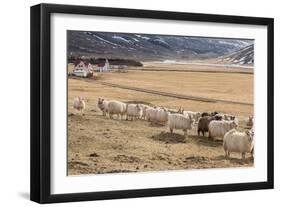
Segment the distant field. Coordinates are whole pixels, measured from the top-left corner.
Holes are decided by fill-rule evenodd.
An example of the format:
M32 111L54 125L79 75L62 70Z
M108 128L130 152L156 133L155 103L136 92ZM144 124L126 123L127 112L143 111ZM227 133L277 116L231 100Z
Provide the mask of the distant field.
M175 92L179 94L227 100L233 100L253 104L253 74L235 73L182 72L129 70L129 73L105 73L99 76L99 80L74 78L68 78L68 167L70 175L83 174L117 172L143 171L175 169L235 167L242 166L253 166L253 160L249 158L244 162L240 160L240 155L233 154L231 159L225 159L221 141L212 142L203 137L198 137L195 129L191 130L187 139L182 136L182 131L178 131L172 136L168 133L167 126L152 126L145 120L130 121L111 120L107 117L103 117L97 106L97 97L103 97L123 101L142 101L154 105L175 108L182 107L187 110L198 111L216 111L234 114L240 119L240 130L245 130L245 120L248 116L253 114L253 105L249 105L202 102L175 98L103 85L99 82L104 82L168 92ZM87 99L84 115L77 114L72 107L72 101L75 96L81 96Z
M115 73L103 74L102 81L107 82L129 86L133 86L141 88L151 89L155 90L175 93L200 97L234 101L245 103L253 104L253 74L221 73L211 73L203 72L205 73L190 72L186 73L182 72L149 71L131 71L128 73ZM207 105L204 103L190 103L185 101L172 99L172 103L167 102L163 103L169 107L173 106L178 107L182 104L183 107L195 109L193 108L192 104L201 105L199 104ZM225 105L217 107L224 107L223 111L227 111L229 106L233 111L233 107L231 104ZM203 110L207 110L215 105L210 105L208 106L204 106ZM252 113L249 107L246 107L248 111L244 112L248 113ZM242 105L238 108L245 108ZM203 111L201 107L199 111Z
M143 65L142 69L145 70L157 70L155 71L162 70L171 71L175 70L184 71L205 71L215 73L222 73L220 72L226 73L230 72L231 73L248 73L252 74L253 72L253 67L251 66L227 65L219 64L215 64L215 62L208 62L201 60L203 61L190 61L183 64L178 63L178 64L171 63L155 62L144 62Z

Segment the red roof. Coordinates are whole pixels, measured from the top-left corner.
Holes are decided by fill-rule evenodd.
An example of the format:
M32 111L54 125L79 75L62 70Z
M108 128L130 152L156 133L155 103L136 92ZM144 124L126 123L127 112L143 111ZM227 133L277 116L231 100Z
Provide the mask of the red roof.
M78 60L74 63L75 67L82 62L83 62L86 67L89 67L87 66L91 63L87 60Z

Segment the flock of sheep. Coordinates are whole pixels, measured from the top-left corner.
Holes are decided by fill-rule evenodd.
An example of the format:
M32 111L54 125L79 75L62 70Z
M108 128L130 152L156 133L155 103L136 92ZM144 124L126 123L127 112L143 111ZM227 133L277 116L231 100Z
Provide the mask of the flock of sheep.
M109 115L109 119L113 119L114 114L120 121L124 118L127 120L143 119L155 124L167 124L171 134L175 130L183 130L185 136L187 136L187 131L190 130L197 125L198 136L202 133L203 137L206 131L209 134L208 139L212 139L215 137L223 138L223 147L225 152L225 156L229 157L231 152L237 152L242 154L242 159L245 160L245 154L250 152L253 157L254 145L254 134L253 127L254 121L253 117L248 117L247 126L252 129L243 132L237 131L238 124L238 120L235 116L227 114L223 114L216 112L209 113L207 112L200 113L200 112L187 111L181 108L179 110L160 107L153 107L143 104L129 104L114 100L106 100L103 98L98 98L97 106L102 112L103 116ZM85 102L81 97L76 97L73 102L73 106L76 110L84 112L85 107Z

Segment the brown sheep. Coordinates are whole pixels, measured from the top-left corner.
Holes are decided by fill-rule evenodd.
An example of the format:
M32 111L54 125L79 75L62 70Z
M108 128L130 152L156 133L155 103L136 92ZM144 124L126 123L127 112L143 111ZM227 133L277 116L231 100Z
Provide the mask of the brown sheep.
M201 117L209 116L211 115L207 112L203 112L201 115Z
M215 111L210 113L206 112L203 112L201 115L201 117L208 116L214 116L220 113L217 112Z
M209 116L203 116L205 117L201 117L199 120L198 124L198 128L197 133L198 131L198 136L200 136L200 133L201 131L204 137L205 132L208 132L209 130L209 123L213 120L215 120L215 117Z

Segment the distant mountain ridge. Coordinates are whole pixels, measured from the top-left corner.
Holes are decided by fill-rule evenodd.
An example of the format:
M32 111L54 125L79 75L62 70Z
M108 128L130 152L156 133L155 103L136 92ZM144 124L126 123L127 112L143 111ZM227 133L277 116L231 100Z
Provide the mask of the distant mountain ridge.
M128 58L140 60L164 60L168 59L177 60L203 59L210 58L214 58L230 54L252 44L251 40L222 39L212 38L190 37L143 34L114 33L100 32L75 31L67 31L68 39L68 55L75 56L86 56L108 58Z
M217 62L221 63L219 62L226 64L230 64L249 65L253 65L254 63L254 45L252 44L237 51L228 55L224 56L220 58L217 58L220 60Z

